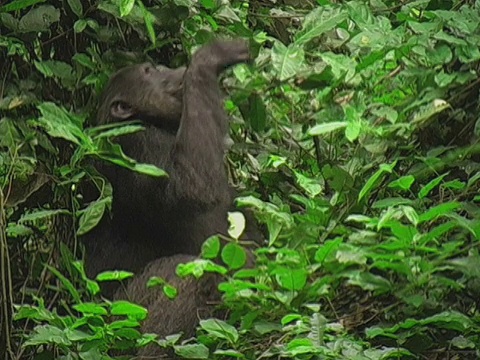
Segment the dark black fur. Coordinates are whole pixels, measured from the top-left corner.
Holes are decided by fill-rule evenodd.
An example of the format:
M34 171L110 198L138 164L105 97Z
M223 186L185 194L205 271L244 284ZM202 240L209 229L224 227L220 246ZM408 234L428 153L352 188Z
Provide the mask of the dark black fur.
M228 124L218 83L218 76L226 67L249 60L248 47L244 41L218 41L198 49L187 69L158 69L149 64L136 65L122 70L112 77L104 92L98 114L100 123L137 119L143 120L146 130L141 132L117 138L126 154L140 162L154 164L168 171L169 178L157 178L136 173L117 166L103 166L102 170L112 183L114 189L113 218L105 221L85 239L87 272L91 276L108 269L124 269L136 271L152 260L179 253L198 255L202 243L208 236L218 233L227 233L227 212L231 206L232 198L223 161L224 151L224 139L227 133Z

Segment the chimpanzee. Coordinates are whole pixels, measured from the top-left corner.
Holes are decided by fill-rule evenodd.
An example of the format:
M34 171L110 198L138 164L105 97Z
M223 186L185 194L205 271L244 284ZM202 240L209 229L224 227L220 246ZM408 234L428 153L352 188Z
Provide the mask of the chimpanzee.
M218 233L226 233L228 224L226 214L231 206L232 196L223 162L228 124L218 83L218 76L225 68L250 59L247 43L241 40L221 41L217 40L199 49L194 55L188 68L170 69L159 69L148 63L125 68L114 75L104 91L98 113L99 123L106 123L138 119L144 123L145 131L117 138L126 154L140 162L153 164L168 171L168 177L155 177L144 175L116 166L102 166L101 170L111 182L114 189L112 210L113 217L104 221L96 230L85 239L87 273L92 276L105 269L123 269L137 271L154 259L179 253L198 255L201 243L209 236Z
M168 335L182 332L186 339L193 336L200 319L208 318L213 315L220 316L220 312L216 311L215 304L221 299L217 287L221 277L213 273L205 274L198 280L192 277L181 279L176 274L176 268L179 263L185 263L195 260L195 256L187 255L176 255L155 260L147 265L141 275L137 276L124 288L119 288L114 296L114 300L125 299L144 306L149 310L148 317L143 323L141 329L143 333L155 333L162 338ZM154 276L161 277L178 290L178 296L173 300L168 299L159 286L148 290L146 286L147 281ZM137 354L137 359L152 359L172 355L172 351L167 351L155 345L150 345L145 348L141 348Z

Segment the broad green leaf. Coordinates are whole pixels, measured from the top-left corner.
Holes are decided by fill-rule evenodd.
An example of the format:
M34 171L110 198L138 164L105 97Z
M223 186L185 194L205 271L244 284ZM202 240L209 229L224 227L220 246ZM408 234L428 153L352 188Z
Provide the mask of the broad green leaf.
M189 344L185 345L178 345L174 346L175 353L182 358L187 359L209 359L209 349L205 345L201 344Z
M60 18L60 10L51 5L40 5L40 6L33 8L19 20L19 31L27 33L28 32L45 32L50 30L50 26L54 23L59 22Z
M200 0L201 3L204 8L209 9L214 9L216 6L216 2L213 0Z
M81 216L80 216L78 229L77 230L77 235L83 235L87 233L95 227L99 223L102 218L105 211L106 205L112 201L111 197L90 203L85 210L84 209Z
M349 121L347 126L345 130L345 135L348 141L352 142L356 140L359 136L361 133L363 127L363 123L360 119L352 121Z
M398 179L393 181L388 184L388 187L393 188L400 189L405 191L410 189L415 180L414 176L412 175L406 175L408 176L403 176Z
M135 304L122 300L112 302L110 309L110 313L113 315L121 315L138 320L144 320L148 314L148 310L145 308L136 304Z
M135 3L135 0L120 0L119 4L120 16L123 17L129 15L133 8Z
M201 259L197 259L184 264L182 263L177 265L176 272L177 276L184 277L190 275L192 275L197 278L199 278L206 272L212 272L224 275L227 271L223 266L216 264L209 260Z
M89 314L106 316L108 313L106 309L104 304L100 304L89 302L85 303L82 303L73 305L72 307L77 311L83 314Z
M279 41L275 41L273 46L271 55L273 68L275 69L278 77L281 81L283 81L295 76L302 68L304 63L304 52L301 48L291 44L287 47Z
M83 32L88 24L86 20L82 19L78 19L74 24L74 29L75 33L79 33Z
M347 56L342 54L338 54L331 52L326 52L321 54L321 58L326 64L330 66L332 74L333 74L336 80L349 81L353 78L356 73L356 61Z
M303 28L296 35L294 44L298 45L302 45L318 37L324 33L335 28L339 24L347 19L348 14L339 8L323 7L317 7L307 15L303 24Z
M83 6L80 0L67 0L68 3L73 13L78 17L82 17L83 13Z
M38 120L39 124L45 129L50 136L64 139L74 143L77 145L93 146L91 141L83 132L83 131L76 122L77 122L67 111L50 102L46 102L39 105L38 108L43 115Z
M339 237L335 238L337 239L331 240L327 240L324 245L320 245L319 249L316 251L315 256L315 261L321 264L323 264L329 255L331 254L339 248L339 246L343 241L343 239Z
M230 269L238 269L244 266L246 262L246 254L244 249L239 245L235 243L228 243L222 250L221 257L223 262L228 265Z
M293 291L300 291L305 287L307 279L308 274L306 268L289 268L277 266L274 271L275 276L278 283L285 289Z
M379 336L384 336L391 337L392 334L403 332L404 329L412 329L419 326L429 326L434 325L439 328L453 330L461 332L465 332L474 325L471 319L467 316L461 313L454 311L447 311L422 319L408 319L391 327L380 328L378 327L373 327L366 330L367 338L373 338Z
M45 2L45 0L13 0L15 1L10 1L9 3L4 5L0 7L0 13L3 12L11 12L24 9L31 6L36 4Z
M332 122L316 125L311 128L308 130L308 134L312 136L317 136L321 135L328 134L339 129L345 128L348 126L348 122L344 121L338 122Z
M215 337L227 340L231 345L236 344L239 338L239 335L236 329L232 326L228 324L224 321L217 319L210 319L206 320L201 320L199 326L209 334Z
M217 257L220 251L220 238L215 235L210 237L202 244L201 252L201 256L206 259L213 259Z
M427 222L435 219L441 216L451 214L462 207L462 204L458 202L449 202L440 204L429 209L424 213L420 215L419 219L419 223Z
M66 332L59 328L52 325L40 325L35 327L33 333L23 344L25 346L30 346L50 344L55 344L61 346L69 346L73 343L68 339Z
M307 192L308 196L309 196L313 198L317 196L321 193L323 189L319 179L312 178L308 177L297 171L294 171L295 177L298 184L301 188Z
M349 278L348 283L352 285L356 285L364 290L369 291L373 291L377 294L382 294L390 292L392 289L392 284L388 280L381 276L372 274L369 272L351 271L353 272L347 272L347 277Z
M95 64L89 56L83 53L76 53L72 58L73 60L87 68L91 70L95 70L96 66Z

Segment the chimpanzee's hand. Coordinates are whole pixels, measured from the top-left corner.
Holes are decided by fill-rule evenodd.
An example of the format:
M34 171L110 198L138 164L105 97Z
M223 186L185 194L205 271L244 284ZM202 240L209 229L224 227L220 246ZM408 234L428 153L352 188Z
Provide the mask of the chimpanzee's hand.
M235 40L217 40L200 48L194 55L191 63L201 67L212 67L218 73L219 73L226 68L242 62L246 62L250 60L250 56L248 44L246 40L239 39Z

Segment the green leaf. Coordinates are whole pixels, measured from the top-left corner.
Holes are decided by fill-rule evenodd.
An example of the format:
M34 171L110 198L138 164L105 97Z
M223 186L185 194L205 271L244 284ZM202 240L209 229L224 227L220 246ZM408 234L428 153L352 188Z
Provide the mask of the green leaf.
M202 5L205 9L214 9L216 6L216 1L212 0L200 0L200 1Z
M455 214L455 211L461 208L462 204L458 202L449 202L440 204L431 208L426 212L420 215L419 219L419 223L427 222L436 219L436 218L450 214Z
M96 66L94 62L92 61L90 57L83 53L75 53L77 54L73 55L72 59L83 66L91 70L95 70Z
M288 268L279 266L274 269L273 272L279 285L288 290L297 291L301 290L305 287L307 279L308 274L306 268Z
M135 3L135 0L120 0L119 6L120 14L121 17L125 17L125 16L129 15L133 8Z
M62 346L69 346L72 344L64 331L52 325L44 325L40 326L35 326L33 333L23 344L25 346L31 346L49 344L54 344Z
M119 300L120 301L115 301L111 303L110 311L112 315L122 315L139 321L145 319L148 313L147 309L139 305L131 303L127 301Z
M302 45L318 37L324 33L335 28L339 24L347 19L348 15L346 12L337 8L320 7L320 5L307 15L303 24L302 30L297 33L295 41L295 45Z
M38 121L41 126L45 129L50 136L64 139L78 145L94 146L91 141L83 132L83 131L70 114L65 110L50 102L46 102L39 105L38 108L43 116Z
M82 4L80 0L67 0L68 3L73 13L78 17L82 17L83 13L83 8Z
M144 174L156 177L163 177L168 175L167 172L161 169L154 165L150 164L144 164L136 163L133 168L134 171Z
M89 314L105 316L109 314L108 313L106 309L104 304L88 303L79 303L81 304L76 304L72 306L75 310L83 314Z
M410 205L414 202L413 201L409 199L399 197L396 197L392 198L387 198L376 201L372 206L373 208L378 209L386 208L401 205Z
M0 7L0 13L3 12L11 12L24 9L33 5L40 3L45 2L45 0L16 0L12 1L7 4Z
M18 221L19 223L28 222L33 222L41 219L45 219L53 216L60 215L71 215L71 213L67 210L62 209L54 210L37 210L33 209L33 211L29 213L22 215L20 219Z
M95 280L100 282L105 281L120 281L133 277L134 274L132 272L124 271L112 270L114 271L105 271L100 273L96 276Z
M60 10L51 5L41 5L32 9L20 19L19 24L19 31L24 33L31 32L46 32L50 30L50 26L55 22L59 22L60 18Z
M177 289L174 286L167 284L163 286L163 291L166 296L170 299L172 299L176 298L178 293Z
M349 279L348 283L352 285L356 285L367 291L373 291L377 294L382 294L390 292L392 290L392 286L390 282L386 279L378 275L374 275L369 272L352 271L346 274Z
M181 357L181 358L190 359L209 359L209 350L205 345L201 344L189 344L187 345L178 345L174 346L175 353Z
M155 16L145 8L142 1L138 1L139 5L142 11L143 17L151 43L155 46L156 42L156 36L154 28L155 18Z
M332 122L316 125L311 128L308 130L308 134L312 136L317 136L326 134L330 133L339 129L345 128L348 126L348 122L344 121L340 122Z
M238 269L244 266L246 262L246 254L244 249L239 245L235 243L228 243L223 249L221 255L222 261L229 266L230 269Z
M363 127L363 122L359 119L353 121L349 121L345 131L345 135L347 139L351 142L355 141L359 136Z
M288 48L279 41L275 41L273 46L271 55L273 68L275 69L278 77L281 81L283 81L295 76L302 67L304 63L304 53L303 49L292 44L290 44Z
M56 269L50 265L46 265L50 272L51 272L60 280L63 285L67 290L75 301L75 302L79 303L81 302L79 293L76 289L72 282L68 279Z
M210 335L219 338L227 340L230 344L234 345L239 340L239 335L236 329L232 326L228 324L224 321L217 319L209 319L200 321L200 327L204 330Z
M444 177L448 175L450 173L446 173L444 174L439 176L431 181L421 188L418 195L419 199L423 199L424 198L436 187L443 181Z
M405 191L410 189L413 184L416 178L412 175L408 175L406 176L401 177L398 179L393 181L388 184L388 187L403 190Z
M85 210L83 210L79 220L79 226L77 230L77 235L79 236L83 235L87 233L91 230L99 223L102 218L106 208L107 204L111 203L112 199L113 198L109 197L104 199L90 203Z
M384 164L380 165L380 169L373 174L367 181L366 183L360 191L358 197L358 201L360 201L370 193L373 188L377 185L381 178L385 173L391 173L396 165L397 161L395 161L391 164Z
M210 237L202 244L201 252L201 256L206 259L213 259L217 257L220 251L220 238L215 235Z
M88 23L87 21L83 19L78 19L74 24L74 32L76 33L80 33L84 31Z
M329 255L336 251L339 247L339 246L343 241L343 239L339 237L335 238L337 239L332 240L328 240L322 245L318 249L315 254L315 261L321 264L323 264Z

